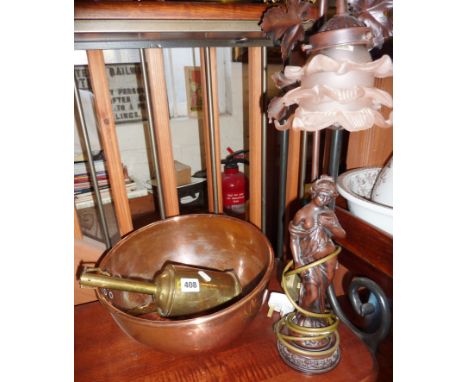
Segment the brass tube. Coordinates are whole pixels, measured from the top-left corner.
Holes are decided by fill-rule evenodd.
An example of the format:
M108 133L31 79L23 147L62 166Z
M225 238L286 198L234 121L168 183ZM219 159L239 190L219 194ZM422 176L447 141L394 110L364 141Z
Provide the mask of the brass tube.
M167 264L155 278L154 282L137 280L112 276L98 268L85 269L80 278L80 285L98 288L102 288L147 294L153 296L153 304L133 307L126 313L139 315L152 310L165 318L200 313L221 305L231 300L242 292L242 288L236 274L231 270L221 271L177 264Z
M159 291L156 285L152 283L141 281L124 279L97 274L84 272L80 277L80 285L101 288L106 288L147 294L154 295Z

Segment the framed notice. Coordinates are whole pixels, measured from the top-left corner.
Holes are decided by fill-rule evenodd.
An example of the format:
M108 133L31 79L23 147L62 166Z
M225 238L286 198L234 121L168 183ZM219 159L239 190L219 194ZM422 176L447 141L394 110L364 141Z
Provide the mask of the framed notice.
M202 117L203 107L203 102L201 80L201 72L200 67L192 66L184 66L185 76L187 100L188 117L200 118Z
M115 122L120 123L147 120L147 115L144 88L141 70L141 65L138 63L125 63L123 64L106 64L106 69L108 77L110 95ZM80 66L75 66L75 76L77 80L79 89L87 90L91 90L87 66L84 65Z

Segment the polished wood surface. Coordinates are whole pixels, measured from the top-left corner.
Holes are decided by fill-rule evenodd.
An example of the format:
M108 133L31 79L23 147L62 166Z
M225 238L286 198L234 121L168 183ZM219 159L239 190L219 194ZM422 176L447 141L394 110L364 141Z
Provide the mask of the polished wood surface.
M285 209L286 209L284 221L285 227L288 227L289 222L295 212L295 206L291 206L293 202L298 200L299 190L299 175L300 163L301 141L301 130L297 129L289 129L287 168L286 188L285 203Z
M78 216L77 213L76 208L74 208L74 239L79 240L83 239L83 235L81 229Z
M329 381L337 382L376 381L377 367L374 358L362 341L357 338L343 323L339 328L341 339L342 358L336 369L328 373L314 376L307 376L292 369L283 362L276 349L276 340L272 328L279 316L276 312L271 319L266 316L267 306L265 302L260 312L245 332L229 346L223 350L204 353L197 356L179 356L158 352L142 345L123 333L104 309L98 302L75 306L75 381L110 381L114 382L133 381L141 382L170 381L191 382L214 381L308 381L320 382ZM273 289L277 290L278 283L275 279L271 284Z
M347 238L336 240L344 248L339 256L340 267L334 280L335 288L337 295L345 293L352 278L356 276L364 276L374 281L382 288L391 303L393 296L393 237L359 219L343 208L346 204L343 198L338 198L338 204L336 212L341 224L347 233ZM377 361L379 365L378 382L389 382L393 380L393 342L392 331L389 336L380 344L376 354ZM350 311L347 311L348 316L353 317Z
M159 167L165 213L166 217L179 215L179 202L177 194L176 174L173 156L172 141L170 128L169 113L169 108L167 99L166 82L164 72L164 65L163 52L161 48L154 48L150 49L145 49L145 57L148 67L148 77L150 92L150 97L154 120L153 127L157 146Z
M372 267L381 271L389 277L393 277L393 237L377 228L370 225L353 215L348 211L340 207L336 207L336 213L341 224L347 233L346 238L342 239L336 238L337 242L353 253L369 262Z
M74 240L74 270L75 274L74 283L74 305L81 304L92 301L96 301L97 298L94 289L85 288L81 288L78 281L78 273L82 264L84 263L93 264L97 262L101 255L105 252L106 248L104 244L85 236L84 238L79 240L77 239Z
M382 128L374 126L373 128L366 130L354 132L350 133L346 161L346 167L349 169L367 166L373 166L382 167L386 161L391 155L393 151L393 127L386 128ZM393 96L393 76L386 78L377 78L375 81L376 88L383 89ZM382 113L387 119L390 111L387 107L382 107Z
M262 99L262 47L250 47L248 50L248 87L249 109L249 195L250 204L249 206L249 221L261 229L262 219L262 118L262 107L261 103Z
M221 4L217 3L181 2L141 1L75 1L75 19L152 19L195 20L199 19L206 20L259 20L267 6L264 4L250 4L246 3L242 4L228 3Z
M339 256L339 262L351 271L352 275L361 275L369 278L376 282L384 291L389 299L393 297L393 237L382 231L368 224L337 205L336 214L340 223L347 233L346 238L342 239L336 238L336 242L343 247L343 251Z
M102 50L87 50L88 64L91 85L95 98L95 111L98 129L102 146L106 160L106 166L108 174L112 198L115 208L115 213L119 227L119 231L122 236L133 230L132 219L125 184L124 175L112 107L105 64Z

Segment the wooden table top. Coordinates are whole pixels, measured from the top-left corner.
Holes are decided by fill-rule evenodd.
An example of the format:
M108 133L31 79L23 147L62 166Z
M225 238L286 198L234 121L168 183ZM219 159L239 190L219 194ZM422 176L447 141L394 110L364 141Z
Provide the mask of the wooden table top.
M340 323L339 330L341 341L341 360L337 367L328 373L312 376L306 376L287 366L280 357L276 348L276 340L272 327L279 318L279 314L275 312L272 318L267 317L267 303L265 302L260 312L245 332L226 349L215 352L210 352L197 356L179 356L159 352L144 346L128 336L119 328L110 315L97 301L75 307L75 381L97 382L104 381L118 382L123 381L146 382L162 381L167 382L233 381L301 381L312 380L316 382L331 381L335 382L376 381L377 365L373 356L362 341L351 332L344 324Z

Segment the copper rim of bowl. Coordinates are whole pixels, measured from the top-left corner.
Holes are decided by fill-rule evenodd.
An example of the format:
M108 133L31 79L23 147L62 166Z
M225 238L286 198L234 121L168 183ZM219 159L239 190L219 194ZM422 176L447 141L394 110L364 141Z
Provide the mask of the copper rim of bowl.
M268 265L261 279L252 291L238 301L219 311L199 317L169 321L170 320L158 321L141 318L126 313L112 305L103 295L98 287L96 291L99 300L111 312L126 317L126 319L147 325L156 326L180 326L191 325L213 320L227 315L249 302L251 297L266 287L272 272L274 264L274 253L270 243L266 236L256 226L249 222L224 215L208 214L191 214L189 215L177 216L151 223L132 232L123 238L105 255L101 261L114 252L122 245L140 232L152 228L153 226L163 224L169 221L173 221L194 219L200 216L226 219L245 225L247 228L260 234L264 239L268 249Z
M375 202L368 199L350 190L346 183L346 179L354 174L372 170L376 170L380 171L382 169L379 167L363 167L347 171L338 176L336 184L339 192L345 199L360 205L367 208L371 208L376 211L378 211L386 215L392 215L393 211L393 208L380 203Z

